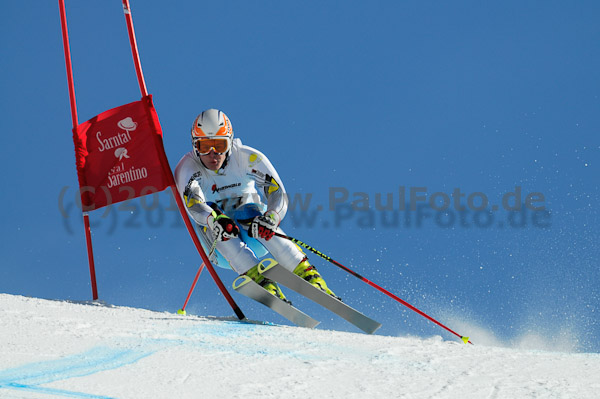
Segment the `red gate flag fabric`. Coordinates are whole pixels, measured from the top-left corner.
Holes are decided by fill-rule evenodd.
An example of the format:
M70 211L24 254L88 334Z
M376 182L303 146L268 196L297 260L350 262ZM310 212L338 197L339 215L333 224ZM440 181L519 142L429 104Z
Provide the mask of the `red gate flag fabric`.
M89 211L126 200L164 190L169 186L169 180L162 162L161 154L164 150L162 144L162 133L156 112L152 103L152 97L149 95L136 102L124 105L104 112L78 126L73 133L77 168L83 211Z

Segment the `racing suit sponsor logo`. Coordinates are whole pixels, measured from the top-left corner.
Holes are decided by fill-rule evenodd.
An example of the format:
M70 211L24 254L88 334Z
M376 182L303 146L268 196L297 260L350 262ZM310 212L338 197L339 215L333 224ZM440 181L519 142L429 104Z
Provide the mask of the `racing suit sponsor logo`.
M253 167L254 166L262 161L262 157L260 155L256 153L252 153L248 158L249 166Z
M241 186L241 183L237 182L239 183L236 183L220 187L216 187L218 186L215 184L214 183L211 189L212 189L212 193L218 193L221 191Z
M271 176L267 174L265 178L266 184L268 188L265 188L266 194L270 195L272 193L278 190L279 190L279 185L277 181Z
M259 177L263 179L265 178L265 174L258 170L254 169L252 169L251 173L248 175L252 176L256 176Z

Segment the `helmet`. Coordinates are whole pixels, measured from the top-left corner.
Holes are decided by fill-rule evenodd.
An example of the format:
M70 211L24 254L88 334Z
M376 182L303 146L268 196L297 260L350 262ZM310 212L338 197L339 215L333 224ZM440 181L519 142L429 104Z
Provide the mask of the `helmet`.
M231 150L233 142L233 131L231 123L229 119L223 112L216 109L208 109L196 117L191 130L191 137L195 155L199 159L201 155L208 153L212 147L217 152L225 152L229 154ZM200 141L208 142L208 151L202 151L200 147ZM224 144L219 146L222 142Z

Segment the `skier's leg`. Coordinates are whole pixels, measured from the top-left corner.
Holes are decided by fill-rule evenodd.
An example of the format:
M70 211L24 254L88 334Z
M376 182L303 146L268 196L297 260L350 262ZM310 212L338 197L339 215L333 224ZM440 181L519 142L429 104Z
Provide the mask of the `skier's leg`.
M225 241L219 242L216 248L230 264L233 270L240 274L245 274L271 294L278 297L283 300L287 300L278 285L274 282L258 273L258 267L259 261L252 250L242 241L238 237Z
M215 249L228 261L234 271L240 275L245 273L259 262L255 255L239 237L218 242Z
M289 270L318 288L337 298L337 296L328 287L325 281L314 266L309 263L306 256L297 245L289 240L275 236L267 241L261 238L258 239L283 267ZM278 229L279 233L284 234L282 230Z

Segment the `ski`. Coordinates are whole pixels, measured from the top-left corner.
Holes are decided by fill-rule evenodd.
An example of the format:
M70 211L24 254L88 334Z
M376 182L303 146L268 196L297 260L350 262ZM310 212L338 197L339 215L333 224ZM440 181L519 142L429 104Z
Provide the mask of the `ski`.
M233 283L234 290L270 308L291 322L299 326L309 328L313 328L319 324L320 322L312 318L290 304L276 297L268 292L247 276L243 275L235 279Z
M317 288L293 273L281 266L274 259L265 259L259 264L258 269L261 274L312 300L348 321L363 331L370 334L374 333L381 325L378 321L373 320L334 297Z

